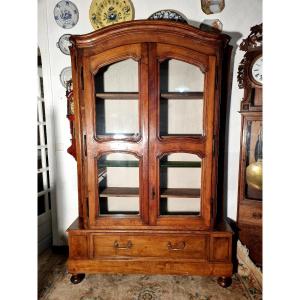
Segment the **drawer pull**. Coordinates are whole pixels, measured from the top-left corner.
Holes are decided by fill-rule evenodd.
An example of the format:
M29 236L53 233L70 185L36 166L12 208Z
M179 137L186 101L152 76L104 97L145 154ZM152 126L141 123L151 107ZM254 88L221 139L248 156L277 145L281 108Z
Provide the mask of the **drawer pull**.
M253 218L256 219L262 219L262 214L260 213L254 212L252 215Z
M131 241L129 240L126 245L123 246L119 244L120 243L116 240L114 243L113 247L116 249L128 249L132 248L133 245Z
M183 242L175 243L173 246L171 242L170 243L169 241L167 246L169 251L179 251L184 249L186 244L185 241L181 241Z

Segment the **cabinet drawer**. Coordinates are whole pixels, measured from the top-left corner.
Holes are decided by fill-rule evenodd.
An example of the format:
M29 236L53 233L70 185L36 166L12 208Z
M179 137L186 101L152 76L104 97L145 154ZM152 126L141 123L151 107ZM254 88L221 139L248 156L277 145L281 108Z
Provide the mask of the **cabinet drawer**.
M92 236L93 244L93 255L96 259L97 257L110 256L141 257L154 257L177 258L186 258L207 259L207 253L208 239L207 235L194 236L180 235L156 235L152 236L148 235L104 235L96 234Z
M249 224L257 225L261 225L262 223L262 203L257 201L251 201L253 202L247 201L251 203L246 203L244 202L240 204L239 213L239 222Z

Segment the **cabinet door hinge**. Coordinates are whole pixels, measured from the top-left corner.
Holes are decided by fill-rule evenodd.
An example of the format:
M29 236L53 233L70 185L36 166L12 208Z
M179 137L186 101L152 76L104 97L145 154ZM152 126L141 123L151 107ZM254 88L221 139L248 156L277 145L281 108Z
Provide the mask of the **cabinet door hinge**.
M84 89L84 80L83 71L83 67L81 67L80 75L81 77L81 85L83 91Z
M215 208L214 203L214 198L211 197L211 220L213 220L214 216L214 206Z
M218 89L218 80L219 82L218 77L218 72L216 72L215 75L215 89Z
M215 133L213 136L212 152L212 155L215 156Z
M154 200L155 200L155 194L156 196L155 190L154 186L153 188L152 186L151 199Z
M86 134L83 135L84 152L85 158L87 155L87 147L86 138Z
M87 218L89 218L89 199L90 198L86 197L86 206Z

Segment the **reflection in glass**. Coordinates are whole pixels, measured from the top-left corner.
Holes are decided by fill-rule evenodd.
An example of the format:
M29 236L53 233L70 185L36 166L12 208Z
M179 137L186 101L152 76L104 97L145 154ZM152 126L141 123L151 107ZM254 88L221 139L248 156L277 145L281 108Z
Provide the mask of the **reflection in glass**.
M122 139L126 138L137 139L139 136L139 97L138 88L139 84L138 79L138 63L131 59L127 59L101 68L94 77L95 85L96 128L96 135L101 137L108 136L117 139Z
M201 160L197 155L185 153L172 153L174 154L166 155L160 159L160 215L199 215L200 211L200 199L201 177Z
M203 134L203 105L204 75L199 67L174 59L172 59L163 61L160 65L160 136L175 135L190 135L199 136Z
M247 121L246 146L246 169L245 194L248 199L262 200L262 121Z
M112 153L100 157L98 161L98 184L100 215L115 214L139 214L139 161L135 156L124 153Z

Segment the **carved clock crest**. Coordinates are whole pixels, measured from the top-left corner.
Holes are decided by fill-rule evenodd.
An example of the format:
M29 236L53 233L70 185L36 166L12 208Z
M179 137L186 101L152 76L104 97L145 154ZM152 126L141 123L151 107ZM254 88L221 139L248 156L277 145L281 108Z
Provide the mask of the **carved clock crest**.
M238 71L238 87L244 89L244 96L241 105L241 111L261 111L262 107L262 81L263 77L262 72L262 61L263 63L262 52L263 39L262 32L262 24L251 27L251 32L247 38L243 40L239 49L246 52L239 66Z

